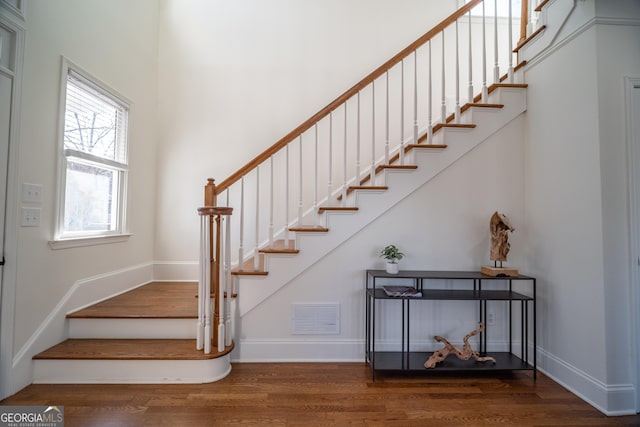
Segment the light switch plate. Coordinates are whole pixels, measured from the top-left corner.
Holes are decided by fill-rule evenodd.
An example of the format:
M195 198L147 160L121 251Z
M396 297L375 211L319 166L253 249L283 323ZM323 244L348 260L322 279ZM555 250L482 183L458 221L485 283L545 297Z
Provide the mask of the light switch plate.
M41 208L25 207L21 207L21 226L26 227L36 227L40 226L41 216Z
M26 203L38 203L42 202L42 194L43 186L40 184L22 183L22 201Z

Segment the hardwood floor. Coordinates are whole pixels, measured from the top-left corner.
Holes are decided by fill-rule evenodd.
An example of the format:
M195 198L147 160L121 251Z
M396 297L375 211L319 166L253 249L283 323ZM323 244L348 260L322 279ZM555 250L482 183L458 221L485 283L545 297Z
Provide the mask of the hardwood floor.
M495 426L640 426L640 416L607 417L540 373L536 382L532 380L530 372L472 377L379 375L373 383L368 366L358 363L320 363L246 364L233 364L233 371L228 377L216 383L191 385L32 385L0 403L4 405L64 405L65 426L205 426L228 425L317 426Z

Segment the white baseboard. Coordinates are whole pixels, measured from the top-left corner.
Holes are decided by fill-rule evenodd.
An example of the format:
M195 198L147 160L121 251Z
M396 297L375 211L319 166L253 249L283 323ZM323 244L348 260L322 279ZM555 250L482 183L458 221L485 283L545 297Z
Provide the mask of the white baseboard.
M633 384L605 384L561 359L539 348L538 353L538 368L541 372L608 416L635 415L635 390Z
M153 264L153 279L157 281L198 281L199 275L199 267L197 259L196 261L175 262L159 261L155 261Z
M241 340L234 349L231 356L233 362L247 363L252 362L364 362L364 340L315 340Z

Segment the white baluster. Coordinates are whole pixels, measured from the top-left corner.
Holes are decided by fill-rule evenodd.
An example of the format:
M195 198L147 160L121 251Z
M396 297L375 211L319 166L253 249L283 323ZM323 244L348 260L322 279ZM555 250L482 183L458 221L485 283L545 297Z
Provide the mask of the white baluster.
M360 123L360 92L358 92L358 101L356 125L357 126L356 133L356 185L360 185Z
M468 13L468 24L469 54L468 65L469 73L468 71L469 76L468 95L468 103L473 103L474 101L473 74L473 67L472 65L473 61L473 57L472 53L473 49L472 44L472 27L471 10Z
M405 108L405 101L404 97L405 93L404 86L404 59L402 59L400 63L401 82L400 99L400 139L399 148L400 164L404 164L404 134L405 116L404 112Z
M343 138L343 175L342 198L342 207L346 206L347 188L347 183L348 179L347 174L347 104L345 101L344 106L344 124L343 133L344 131Z
M272 154L270 157L270 201L269 224L269 247L272 247L274 243L274 157Z
M500 83L499 66L499 60L498 56L499 52L498 45L498 11L497 0L494 0L494 55L495 59L494 68L494 83Z
M212 318L211 307L212 302L210 297L211 293L211 274L210 261L212 258L210 251L211 246L210 233L211 222L209 214L206 217L205 236L205 241L207 258L205 265L204 296L203 295L204 307L204 353L207 354L211 353L212 325L211 326Z
M485 3L483 0L482 5L482 61L483 75L482 98L482 102L487 104L488 100L487 75L486 52L486 29L485 24L486 20L485 7Z
M511 0L508 3L508 13L509 17L508 24L508 37L507 54L509 59L508 64L508 78L509 83L514 83L513 51L512 53L513 45L513 25L512 4Z
M429 41L428 56L428 70L429 74L428 89L428 131L428 143L433 145L433 130L432 111L433 107L432 86L432 65L431 44L431 40Z
M357 127L356 150L356 160L355 181L355 185L360 185L361 167L360 154L361 148L360 150L361 140L361 130L360 107L360 92L358 92L357 97Z
M375 79L372 83L372 127L371 150L371 155L370 176L370 185L375 185L375 123Z
M225 311L225 291L226 293L224 275L223 253L221 253L219 259L216 260L219 267L218 279L220 286L216 296L218 305L218 315L219 313L218 322L218 352L223 352L224 350L226 338L225 337L225 320L226 316ZM224 251L223 241L224 243L222 228L220 228L220 235L217 236L221 246L221 251ZM223 221L223 216L218 215L215 221Z
M414 97L413 111L414 115L413 120L413 144L418 144L418 70L417 63L418 65L417 49L414 53ZM401 151L401 165L404 165L404 148Z
M329 117L329 132L328 155L328 170L327 193L327 206L331 206L332 196L332 162L333 128L333 112L330 112Z
M299 140L299 159L298 163L299 169L299 187L298 210L298 225L302 227L303 215L303 179L302 164L303 160L302 143L302 135L300 135Z
M226 225L224 253L225 289L227 293L225 315L225 345L228 346L233 342L234 334L233 321L231 317L231 303L230 301L233 296L233 290L231 284L231 238L231 229L230 224L231 220L231 216L226 216ZM226 206L229 206L228 202Z
M206 258L207 258L205 235L205 220L206 216L202 215L200 217L200 227L199 270L198 297L198 313L197 336L196 349L201 351L204 347L204 311L205 297L204 286L206 274L205 271L205 266L207 262Z
M441 121L443 124L446 123L446 100L445 67L445 35L443 29L442 33L442 73L441 77L442 83L442 96L441 117Z
M386 78L385 81L386 88L385 105L385 158L384 163L389 166L390 158L390 116L389 93L389 75L388 71L384 73Z
M239 247L238 268L239 272L244 270L244 182L245 178L244 175L241 179L240 212L239 237Z
M455 91L455 103L456 101L455 110L455 123L460 123L461 116L460 101L460 95L459 91L460 85L459 54L459 39L458 24L458 20L456 20L455 25L455 43L456 47L455 52L456 74Z
M313 197L313 212L317 212L319 206L318 201L319 170L319 160L318 127L317 122L314 126L314 168ZM320 217L317 215L315 215L315 225L318 226L320 225Z
M534 7L533 4L533 0L521 0L523 1L527 1L528 3L528 7L527 14L528 12L527 20L526 35L529 36L533 33L534 29L533 20L533 11Z
M258 165L255 170L256 170L256 207L255 214L256 218L255 223L255 236L254 259L254 271L259 271L259 235L260 213L260 168Z
M285 207L284 246L285 249L289 249L289 212L290 194L289 169L290 165L289 158L289 144L287 144L285 148L285 157L286 161L285 170Z

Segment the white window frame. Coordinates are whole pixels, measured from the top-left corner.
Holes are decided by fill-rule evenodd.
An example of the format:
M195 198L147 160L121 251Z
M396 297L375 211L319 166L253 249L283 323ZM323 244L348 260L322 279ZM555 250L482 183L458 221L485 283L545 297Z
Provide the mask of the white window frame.
M59 154L57 189L58 198L54 238L48 243L54 249L110 243L127 240L130 235L127 225L127 195L129 166L128 161L129 134L130 124L126 128L126 144L124 158L124 163L100 158L87 153L71 149L65 149L64 142L65 118L68 74L71 73L93 89L110 98L115 102L124 106L128 111L128 117L131 113L132 102L107 85L64 57L62 63L59 114L58 148ZM65 200L67 169L68 160L107 168L118 174L118 201L116 225L115 230L101 231L65 232L64 226L65 212ZM126 120L130 123L130 117Z

